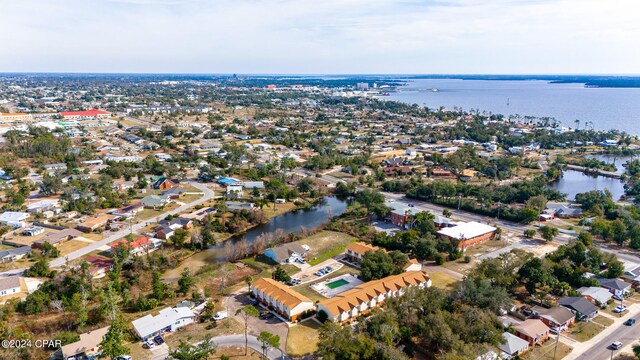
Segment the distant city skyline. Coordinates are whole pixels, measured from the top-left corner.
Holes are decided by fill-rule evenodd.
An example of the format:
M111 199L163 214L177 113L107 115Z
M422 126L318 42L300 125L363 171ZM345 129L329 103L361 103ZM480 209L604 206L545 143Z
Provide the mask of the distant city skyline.
M0 57L0 72L188 73L211 74L564 74L640 74L640 24L636 18L640 10L640 2L633 0L602 1L598 0L330 0L103 0L90 1L0 0L2 19L0 23L0 40L4 55Z

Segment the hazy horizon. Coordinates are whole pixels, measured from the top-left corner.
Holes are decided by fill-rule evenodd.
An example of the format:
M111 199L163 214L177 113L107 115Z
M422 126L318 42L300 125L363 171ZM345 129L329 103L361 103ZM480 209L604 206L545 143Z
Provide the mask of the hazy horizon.
M480 0L328 0L321 2L310 0L104 0L90 1L0 0L4 15L0 27L0 40L9 56L0 57L0 71L59 73L245 74L302 75L414 74L565 75L640 74L640 48L636 44L640 31L636 16L640 11L640 3L633 0L622 0L605 4L598 0L498 0L489 2Z

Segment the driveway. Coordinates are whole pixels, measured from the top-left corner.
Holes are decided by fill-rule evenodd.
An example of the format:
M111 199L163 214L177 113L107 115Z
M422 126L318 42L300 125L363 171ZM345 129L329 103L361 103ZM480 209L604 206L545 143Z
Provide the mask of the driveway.
M248 325L249 333L257 336L262 331L267 331L273 334L280 336L280 342L281 348L285 348L289 329L287 324L277 317L265 320L251 317L248 321ZM246 305L250 305L253 301L244 293L244 289L239 293L235 293L228 296L225 301L229 315L233 317L244 326L244 319L239 315L235 315L238 309ZM261 307L257 306L259 310L265 310ZM242 345L244 345L244 336Z

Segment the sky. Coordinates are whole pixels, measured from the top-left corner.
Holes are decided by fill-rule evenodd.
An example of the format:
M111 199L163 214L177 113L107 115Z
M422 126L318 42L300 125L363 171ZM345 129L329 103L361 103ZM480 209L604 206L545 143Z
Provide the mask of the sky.
M640 1L635 0L193 0L0 0L0 72L117 72L142 73L333 74L640 74Z

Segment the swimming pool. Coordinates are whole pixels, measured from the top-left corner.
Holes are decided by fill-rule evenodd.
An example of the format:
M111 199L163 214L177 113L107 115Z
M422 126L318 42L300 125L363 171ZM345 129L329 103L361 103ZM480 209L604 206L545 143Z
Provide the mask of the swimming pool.
M347 284L350 283L346 280L344 279L340 279L326 284L326 286L330 289L334 289Z

